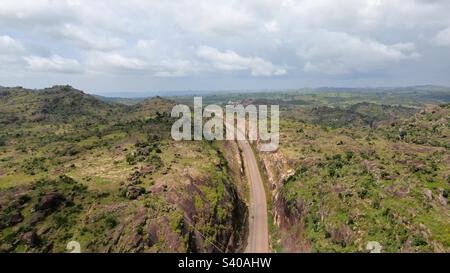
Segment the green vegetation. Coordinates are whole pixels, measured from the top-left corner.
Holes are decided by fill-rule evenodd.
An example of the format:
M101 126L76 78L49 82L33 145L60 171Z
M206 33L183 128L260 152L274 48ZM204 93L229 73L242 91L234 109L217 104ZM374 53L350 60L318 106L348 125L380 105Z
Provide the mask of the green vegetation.
M204 103L226 104L230 101L246 104L279 104L281 110L280 131L280 149L275 153L260 153L259 158L271 188L271 212L273 223L270 224L273 249L278 252L367 252L367 242L376 241L382 245L384 252L450 252L450 218L449 213L450 167L450 110L449 106L450 92L448 88L429 86L404 88L353 89L349 88L336 89L330 88L294 90L278 92L215 94L203 98ZM175 99L188 104L190 97L180 97Z
M196 141L176 142L169 136L173 120L169 113L175 102L192 103L192 97L156 98L139 100L99 99L67 86L56 86L42 90L28 90L20 88L1 88L0 93L0 245L0 252L66 252L67 243L73 240L80 242L83 252L230 252L243 250L247 212L245 201L248 195L248 187L243 174L239 150L234 142ZM280 148L277 152L257 154L266 178L270 209L272 245L275 251L348 252L367 252L366 246L369 241L378 241L386 252L450 252L449 194L450 190L450 91L445 88L422 86L396 89L308 89L279 92L215 94L204 97L204 104L216 103L225 106L229 101L247 104L279 104L281 112Z
M273 194L275 204L273 210L280 218L278 228L283 231L281 241L285 251L342 252L366 252L366 244L370 241L378 241L382 246L384 252L450 252L449 184L450 168L449 136L450 108L446 105L429 105L413 112L401 106L370 106L365 102L363 109L360 104L342 108L295 108L284 111L281 126L281 149L275 154L261 154L262 163L269 171L270 179L277 187Z
M56 86L51 88L37 91L14 88L2 89L0 99L0 121L2 128L0 138L0 252L66 252L66 244L73 240L80 242L82 252L208 252L235 251L242 247L246 209L223 155L224 149L220 143L194 142L174 142L170 136L170 129L173 122L169 115L174 102L160 98L149 99L130 106L103 101L67 86Z

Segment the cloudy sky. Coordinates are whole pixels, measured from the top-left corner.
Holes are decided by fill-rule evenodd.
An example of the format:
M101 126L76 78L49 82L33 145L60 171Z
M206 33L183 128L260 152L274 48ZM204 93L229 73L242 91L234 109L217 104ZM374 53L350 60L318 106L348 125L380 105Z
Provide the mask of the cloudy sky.
M323 86L393 86L423 84L450 85L450 1L446 0L218 0L130 0L126 1L58 0L0 0L0 85L9 86L18 85L35 88L67 83L91 93L133 95L149 91L182 90L278 89Z

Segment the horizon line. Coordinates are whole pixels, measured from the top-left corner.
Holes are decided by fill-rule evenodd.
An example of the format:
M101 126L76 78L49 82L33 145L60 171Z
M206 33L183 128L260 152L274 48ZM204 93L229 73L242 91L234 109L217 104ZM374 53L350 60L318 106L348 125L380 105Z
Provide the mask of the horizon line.
M47 89L58 87L69 86L84 93L91 95L109 98L119 98L138 99L147 98L150 96L172 97L179 96L191 96L196 94L194 93L220 93L227 92L235 94L240 93L254 93L277 92L283 92L307 90L313 90L330 89L331 92L334 89L375 89L390 89L413 88L420 88L433 87L450 89L450 86L435 84L400 85L394 86L390 85L382 86L316 86L318 87L307 86L292 88L268 88L246 89L202 89L167 90L145 91L125 91L119 92L115 91L111 92L97 91L90 91L89 89L79 88L70 84L57 84L41 88L37 87L26 87L21 85L11 86L4 86L0 84L0 88L20 88L37 91ZM128 97L126 93L130 94Z

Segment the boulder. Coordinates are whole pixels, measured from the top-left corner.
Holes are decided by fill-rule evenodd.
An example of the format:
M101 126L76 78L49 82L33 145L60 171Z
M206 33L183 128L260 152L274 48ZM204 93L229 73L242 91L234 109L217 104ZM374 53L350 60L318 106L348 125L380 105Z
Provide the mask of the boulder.
M22 222L24 219L24 218L20 212L18 212L7 216L4 222L5 226L6 227L10 227Z
M125 197L131 200L137 199L140 195L141 195L145 193L145 189L144 188L132 185L129 185L126 191Z
M442 206L447 206L448 202L447 198L444 196L446 195L443 189L439 189L439 193L438 200Z
M431 190L427 189L423 189L425 190L423 192L428 201L431 201L433 199L433 195Z
M41 198L41 199L37 205L36 208L37 211L53 211L57 209L62 203L66 201L66 199L62 193L56 192L50 192Z
M146 242L147 246L151 247L159 242L159 237L158 233L159 227L157 223L152 222L151 224L150 222L147 229L148 235Z
M37 235L34 231L30 231L25 233L21 236L21 241L25 244L31 247L34 247L38 245L39 241L39 239Z
M34 225L41 221L45 216L45 214L44 213L40 211L38 211L34 212L30 217L29 222L30 225Z

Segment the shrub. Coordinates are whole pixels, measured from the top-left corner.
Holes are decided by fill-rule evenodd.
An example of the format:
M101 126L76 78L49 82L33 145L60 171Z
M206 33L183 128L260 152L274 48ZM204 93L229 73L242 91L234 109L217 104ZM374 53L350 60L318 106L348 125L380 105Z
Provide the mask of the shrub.
M330 177L334 177L336 174L336 169L332 167L331 166L328 170L328 174Z
M74 156L78 154L79 152L80 154L80 150L76 147L72 147L67 150L67 154L70 156Z
M352 151L347 151L346 154L346 160L348 161L352 160L354 156L354 152Z
M400 131L399 135L401 140L404 140L407 135L407 132L405 131Z
M448 199L449 197L449 190L444 190L443 193L443 197Z
M19 198L19 202L20 204L24 204L31 200L31 197L29 195L25 194L23 196L22 194Z
M126 155L126 161L129 165L133 165L137 163L136 161L136 157L134 153L130 153Z
M68 221L69 222L67 217L63 215L56 215L54 218L55 223L57 227L65 227L68 225Z
M428 244L422 236L418 234L416 234L413 238L413 245L416 246L424 246L428 245Z
M47 167L45 163L45 158L39 158L35 157L37 158L33 158L25 160L23 164L22 163L22 168L25 173L31 175L35 175L37 171L44 171L46 172L48 170Z
M111 216L109 216L105 218L105 223L107 227L111 229L115 227L117 225L117 221L115 217Z

